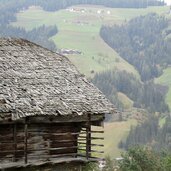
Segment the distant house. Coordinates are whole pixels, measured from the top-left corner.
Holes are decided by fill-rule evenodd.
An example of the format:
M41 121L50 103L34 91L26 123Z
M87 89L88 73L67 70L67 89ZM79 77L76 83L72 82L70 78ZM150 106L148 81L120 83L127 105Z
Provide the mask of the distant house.
M72 49L60 49L59 52L60 54L65 55L69 55L78 54L82 54L82 52L78 50Z
M71 165L75 168L80 167L84 162L98 160L94 155L103 152L92 148L95 147L101 147L103 144L92 143L92 140L99 140L103 139L103 131L92 130L92 125L101 126L106 113L114 113L115 111L112 104L107 100L101 92L82 75L78 72L74 65L65 57L50 51L26 40L10 38L1 38L0 41L0 170L11 168L20 168L38 166L48 164L55 164L61 168L57 170L64 170L64 164ZM96 132L96 136L91 135Z

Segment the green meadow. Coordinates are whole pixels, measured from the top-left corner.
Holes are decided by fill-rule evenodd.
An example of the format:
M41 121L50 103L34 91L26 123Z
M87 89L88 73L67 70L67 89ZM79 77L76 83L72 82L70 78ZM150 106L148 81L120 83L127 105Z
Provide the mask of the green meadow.
M127 120L129 121L118 122L106 123L104 126L105 131L104 138L105 138L104 142L105 146L104 145L105 156L109 155L110 156L113 158L120 157L123 150L119 149L118 146L119 142L124 139L126 138L129 133L130 129L130 127L137 124L136 120Z

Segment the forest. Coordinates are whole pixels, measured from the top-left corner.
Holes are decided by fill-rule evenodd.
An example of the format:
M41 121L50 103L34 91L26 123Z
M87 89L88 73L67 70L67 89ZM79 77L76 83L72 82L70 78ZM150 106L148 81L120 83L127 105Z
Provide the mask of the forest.
M23 28L18 28L7 25L0 25L0 37L7 37L11 36L12 37L18 37L26 39L40 45L53 51L55 51L57 47L53 41L49 40L50 37L57 34L58 30L56 26L46 26L44 25L37 28L30 30L32 31L27 31Z
M16 21L16 13L20 10L28 7L30 1L25 1L21 0L17 1L12 1L6 0L8 1L0 0L0 37L10 37L8 36L14 37L18 37L23 38L38 44L42 46L51 50L55 51L57 48L55 44L52 40L49 40L49 38L58 33L58 29L57 26L44 26L46 25L41 26L38 28L32 29L31 31L27 31L23 28L19 28L9 25L10 22Z
M132 74L128 73L125 71L118 71L114 70L116 71L106 71L102 73L96 74L92 81L111 101L112 102L120 108L122 107L118 101L117 94L117 92L121 92L127 95L134 103L134 107L139 108L147 109L150 112L167 112L169 111L168 107L165 102L165 95L167 91L167 87L166 87L159 85L153 83L153 81L146 82L144 83L139 80Z
M149 114L144 122L143 122L137 126L135 127L131 127L131 131L130 131L128 136L125 141L120 141L119 146L121 148L128 150L128 149L137 145L142 145L142 146L146 145L150 146L156 151L166 150L170 151L171 149L171 117L169 116L168 115L165 119L165 123L161 126L163 127L159 127L159 117L151 114Z
M107 97L111 98L113 92L121 92L127 95L130 99L134 101L134 107L146 109L148 110L147 118L134 127L132 127L126 140L122 140L119 145L119 147L128 150L129 148L138 144L151 146L155 150L164 149L171 150L171 128L170 130L171 121L170 116L167 116L165 121L161 128L160 123L161 115L156 115L156 112L163 113L168 113L169 109L165 101L165 97L168 90L167 86L162 86L154 83L154 79L158 77L162 74L164 69L171 65L171 60L170 56L171 52L171 40L170 35L171 31L169 27L169 20L162 16L152 13L145 16L141 16L133 19L121 25L106 26L102 26L100 33L101 36L106 43L115 50L127 61L135 67L141 76L141 81L134 76L125 72L108 71L108 72L97 74L96 75L93 81L106 95ZM104 81L104 76L108 80ZM117 93L114 95L117 96Z
M166 37L170 31L165 31L168 25L168 20L162 16L155 14L147 14L149 15L137 17L133 19L127 23L120 26L116 25L110 27L108 26L103 26L101 29L100 34L106 43L114 49L126 60L130 63L135 66L141 76L141 81L148 81L157 77L161 75L163 70L166 66L171 64L171 60L170 56L171 50L170 48L171 44L171 39Z

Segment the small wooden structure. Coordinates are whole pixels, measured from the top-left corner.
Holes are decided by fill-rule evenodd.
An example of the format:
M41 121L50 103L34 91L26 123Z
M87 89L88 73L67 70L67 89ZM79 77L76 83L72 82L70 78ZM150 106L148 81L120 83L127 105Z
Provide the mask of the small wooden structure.
M111 104L98 89L87 80L84 76L80 74L67 58L25 40L10 38L1 38L0 41L0 169L15 168L40 165L48 163L79 162L83 162L96 159L95 154L104 152L94 149L94 147L102 147L104 144L92 140L103 140L103 130L92 130L92 125L101 126L106 113L113 113L115 110ZM94 132L96 135L92 135Z

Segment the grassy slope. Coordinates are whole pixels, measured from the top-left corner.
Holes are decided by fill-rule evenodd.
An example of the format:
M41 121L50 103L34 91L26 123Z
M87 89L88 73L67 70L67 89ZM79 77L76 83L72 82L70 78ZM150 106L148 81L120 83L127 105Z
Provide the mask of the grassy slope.
M164 71L163 75L155 80L155 82L160 84L165 85L169 87L169 90L166 96L166 101L169 106L169 107L171 111L171 67L170 67L165 70Z
M56 12L47 12L37 8L32 8L26 11L20 12L17 16L18 21L12 25L23 27L27 29L31 29L39 26L43 24L48 25L52 25L56 24L59 29L59 33L52 38L55 42L59 48L67 48L78 49L84 53L81 55L71 55L70 59L77 67L80 71L89 77L93 76L91 73L91 71L99 72L108 69L117 68L121 70L126 70L129 72L134 73L138 78L140 74L129 64L124 60L112 49L106 44L102 40L99 35L99 31L102 24L116 24L124 22L136 16L141 15L147 14L148 12L152 12L165 13L168 9L164 7L156 7L145 9L114 9L97 6L77 6L72 8L83 9L87 11L84 13L78 12L76 13L65 10L61 10ZM103 9L103 13L97 15L97 11ZM111 13L109 16L106 11L110 11ZM79 25L78 22L83 22Z
M130 130L131 125L136 125L136 121L134 120L127 120L129 121L118 122L106 123L104 127L105 129L105 143L104 141L105 147L105 155L108 155L112 157L113 158L120 157L122 150L118 148L118 143L119 145L120 140L124 139L128 134Z
M105 156L109 156L113 158L116 158L121 156L121 152L124 151L120 149L119 150L118 145L121 139L124 139L128 134L130 130L131 125L135 125L134 126L137 124L136 120L131 119L127 121L117 122L113 122L105 123L104 126L105 133L104 134L104 140L92 140L92 143L96 144L100 144L104 143L104 154L98 154L94 153L94 156L105 157ZM93 149L97 150L102 151L102 147L94 147L91 149ZM98 127L92 127L93 130L102 130ZM95 134L94 132L93 137L102 137L98 134Z
M159 127L162 128L166 121L167 117L161 117L159 121Z
M124 106L124 109L131 109L133 107L133 103L135 103L130 99L128 98L130 97L128 97L124 94L120 92L118 94L119 101L121 101Z

